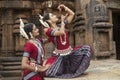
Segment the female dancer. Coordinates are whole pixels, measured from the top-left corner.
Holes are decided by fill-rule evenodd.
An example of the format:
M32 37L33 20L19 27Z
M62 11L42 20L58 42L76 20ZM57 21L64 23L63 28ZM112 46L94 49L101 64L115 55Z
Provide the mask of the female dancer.
M68 33L65 28L66 25L71 22L74 17L74 12L70 9L64 5L62 4L58 6L58 8L60 12L64 9L67 12L65 16L61 14L61 24L57 24L58 19L55 14L50 13L46 14L43 18L41 16L40 22L41 22L44 27L45 25L44 31L46 35L47 35L49 39L56 47L54 51L52 52L52 56L47 60L46 64L51 64L51 66L45 73L47 74L45 75L50 77L65 78L71 78L76 77L80 75L85 72L85 71L88 67L90 62L91 51L90 46L86 45L84 45L80 47L78 47L72 48L69 43Z
M20 31L23 36L28 39L28 40L25 45L24 50L22 61L22 68L24 69L23 76L23 80L43 80L43 77L41 73L42 72L48 69L49 66L48 65L44 66L42 66L43 61L44 51L42 46L43 40L39 38L38 40L37 38L35 37L39 35L39 31L37 27L36 28L35 24L31 23L29 23L27 24L23 27L20 27L20 30L22 31Z

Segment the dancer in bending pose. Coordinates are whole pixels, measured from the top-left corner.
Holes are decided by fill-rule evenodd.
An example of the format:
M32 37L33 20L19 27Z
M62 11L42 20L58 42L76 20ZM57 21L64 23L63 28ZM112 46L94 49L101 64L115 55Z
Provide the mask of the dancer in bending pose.
M25 45L24 50L22 61L22 65L21 63L23 69L24 69L23 73L23 77L22 80L43 80L43 77L42 72L43 72L49 68L49 67L48 65L42 66L43 62L44 52L42 45L43 41L41 38L35 38L39 35L39 31L38 28L34 25L36 24L30 23L29 23L24 26L24 25L21 19L20 18L20 23L21 23L20 27L20 31L21 35L23 35L27 40L28 38L28 40Z
M71 23L71 22L74 17L75 13L70 9L66 6L62 4L61 3L58 7L59 11L62 13L63 8L66 12L66 15L61 14L61 23L59 24L57 24L58 20L57 16L51 13L46 14L44 17L40 16L41 17L40 21L43 26L45 27L44 30L45 34L47 35L49 39L56 47L54 51L52 52L52 56L47 60L46 64L51 64L51 67L45 72L46 76L52 77L63 78L71 78L79 76L84 73L87 68L89 67L91 54L91 50L90 46L86 45L84 45L77 47L72 48L69 43L69 37L68 33L65 28L67 24Z

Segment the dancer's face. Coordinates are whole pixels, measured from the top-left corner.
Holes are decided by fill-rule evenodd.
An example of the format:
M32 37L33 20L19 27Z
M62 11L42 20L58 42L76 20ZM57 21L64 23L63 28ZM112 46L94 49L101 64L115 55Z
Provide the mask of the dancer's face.
M49 17L51 21L51 22L56 23L58 20L57 16L51 13L49 13Z
M34 24L33 26L32 35L35 37L39 35L39 30Z

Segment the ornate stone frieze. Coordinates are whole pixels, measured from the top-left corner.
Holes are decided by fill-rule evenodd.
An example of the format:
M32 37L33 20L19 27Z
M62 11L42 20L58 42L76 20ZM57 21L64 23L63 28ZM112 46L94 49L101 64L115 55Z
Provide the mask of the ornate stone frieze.
M33 8L33 3L31 1L27 1L17 0L3 0L1 1L0 2L0 8L18 8L16 9L21 8L26 8L30 9Z
M94 22L93 27L98 27L101 28L99 27L104 28L104 27L108 28L113 26L114 25L109 23L103 22L98 22L100 23L95 23Z
M104 0L105 4L108 8L116 9L120 9L120 0Z

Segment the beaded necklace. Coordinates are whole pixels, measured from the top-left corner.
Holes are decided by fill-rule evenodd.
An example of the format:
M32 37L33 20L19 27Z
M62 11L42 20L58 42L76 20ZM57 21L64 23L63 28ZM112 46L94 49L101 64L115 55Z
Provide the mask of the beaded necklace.
M62 36L64 36L64 40L63 41L61 34L60 37L60 41L62 45L66 45L67 41L66 43L66 33ZM59 27L55 28L58 30L59 30Z
M66 34L64 34L64 41L62 40L62 36L60 34L60 40L62 45L65 45L66 43Z

